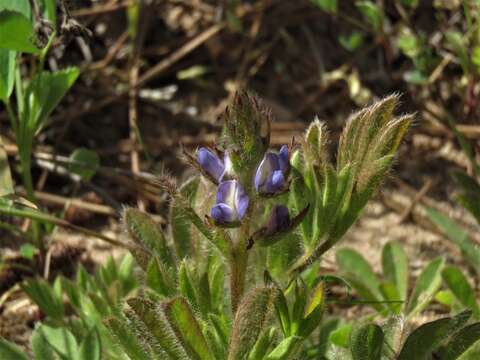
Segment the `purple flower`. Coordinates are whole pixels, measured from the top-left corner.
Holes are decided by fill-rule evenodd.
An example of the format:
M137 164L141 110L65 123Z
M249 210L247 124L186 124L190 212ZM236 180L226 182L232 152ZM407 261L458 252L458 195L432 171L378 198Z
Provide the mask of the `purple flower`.
M290 170L289 155L288 145L283 145L278 154L270 152L266 153L256 172L254 184L257 191L262 194L275 194L283 191L286 187L288 174Z
M249 203L249 198L245 191L237 180L230 180L220 183L216 196L216 203L211 210L211 216L217 224L230 224L238 222L245 216Z
M268 222L266 225L265 234L267 236L273 235L279 233L285 232L290 229L291 224L291 220L288 208L284 205L275 205L272 209Z
M229 162L228 156L226 154L223 162L218 156L208 149L204 147L200 147L197 152L197 161L200 166L202 170L210 179L216 183L220 183L225 175L226 174Z
M272 209L268 220L266 224L258 230L252 234L248 241L247 249L250 249L256 242L260 246L264 247L272 245L281 240L288 234L292 232L302 221L305 217L309 209L309 206L306 207L298 214L295 217L291 218L288 208L284 205L275 205Z

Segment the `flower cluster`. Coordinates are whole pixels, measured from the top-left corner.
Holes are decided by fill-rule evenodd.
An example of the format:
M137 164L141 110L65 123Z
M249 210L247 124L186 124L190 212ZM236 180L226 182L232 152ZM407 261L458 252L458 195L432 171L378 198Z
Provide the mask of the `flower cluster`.
M213 182L218 185L215 203L211 209L210 216L218 226L236 226L240 224L245 216L251 203L249 197L244 187L231 172L230 160L227 152L221 156L217 155L214 151L205 147L198 148L196 159L200 169L205 176ZM262 196L271 197L282 193L288 190L288 179L290 171L290 155L289 146L283 145L278 153L267 151L256 169L254 178L252 181L255 192L252 196ZM266 236L270 236L290 230L293 223L287 207L283 205L275 205L272 210L266 226L260 230ZM248 186L251 184L243 184Z

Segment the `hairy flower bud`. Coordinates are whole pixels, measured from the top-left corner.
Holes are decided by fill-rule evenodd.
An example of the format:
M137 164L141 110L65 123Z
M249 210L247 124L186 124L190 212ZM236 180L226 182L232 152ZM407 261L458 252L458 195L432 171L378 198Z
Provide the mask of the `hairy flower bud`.
M237 174L244 174L243 180L245 184L248 177L254 172L257 165L264 155L269 146L270 136L270 112L264 107L260 103L255 97L245 92L239 92L235 96L232 106L227 108L223 116L225 123L225 147L228 149L233 168Z
M288 146L285 145L281 147L279 154L277 154L270 152L267 153L257 169L254 182L256 191L261 194L266 195L272 195L283 192L287 187L287 179L290 171L289 154Z
M327 163L327 154L326 147L327 143L325 126L318 118L314 118L316 119L311 123L306 132L304 140L302 146L305 159L307 163L315 165L319 165Z
M225 153L223 161L215 154L207 148L202 147L197 150L197 162L202 172L215 183L217 184L221 182L229 171L230 165L230 161L228 155Z
M249 240L248 248L252 247L254 243L258 243L261 246L270 246L282 239L287 234L291 233L301 222L305 217L308 211L309 206L302 210L298 215L291 219L288 208L284 205L275 205L272 209L268 220L265 226L256 231Z
M211 210L211 216L218 225L232 225L238 223L245 215L248 208L249 202L248 196L243 188L237 180L229 180L221 183L218 188L216 196L216 203Z

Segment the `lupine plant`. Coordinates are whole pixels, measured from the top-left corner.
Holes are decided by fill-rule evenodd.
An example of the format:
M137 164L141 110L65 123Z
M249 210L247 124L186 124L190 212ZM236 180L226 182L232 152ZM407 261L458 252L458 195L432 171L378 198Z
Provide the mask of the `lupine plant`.
M224 113L225 128L219 143L212 147L201 147L193 154L185 151L185 159L202 174L179 186L168 176L159 177L159 182L171 197L170 226L166 229L160 228L149 215L128 207L124 213L125 223L134 243L132 252L140 268L146 286L143 294L128 299L122 313L104 320L107 326L130 359L269 359L310 358L308 354L316 345L315 333L322 319L326 301L325 284L318 270L318 264L323 254L337 243L355 221L389 169L397 149L412 120L411 115L394 118L393 113L398 97L391 96L351 116L341 137L335 165L328 159L326 127L317 119L310 125L299 147L294 143L282 146L278 152L269 149L271 115L254 96L242 92L236 95L232 105Z

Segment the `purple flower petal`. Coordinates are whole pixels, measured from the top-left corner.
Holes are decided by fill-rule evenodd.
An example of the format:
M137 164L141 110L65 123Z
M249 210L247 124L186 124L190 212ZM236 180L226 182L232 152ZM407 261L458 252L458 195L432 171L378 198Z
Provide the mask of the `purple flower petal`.
M257 191L261 191L261 189L275 170L279 170L280 168L279 160L278 155L270 152L266 153L264 158L257 169L254 184Z
M216 195L216 204L212 209L212 217L219 223L233 222L241 220L245 216L249 203L249 199L247 194L239 182L235 180L229 180L227 181L223 181L218 187Z
M232 222L235 220L234 211L231 207L225 204L221 203L212 207L211 212L211 217L218 223L222 223L220 224Z
M223 176L225 171L225 167L223 162L213 153L206 148L202 147L197 151L197 160L202 169L216 181L220 181Z
M275 192L283 190L285 183L285 178L283 172L280 170L278 170L273 172L271 182L271 191L268 192Z
M280 168L284 174L287 174L290 169L289 149L287 145L283 145L280 150L279 153L279 164Z
M228 180L230 181L225 181L221 183L218 187L216 195L216 202L217 204L222 203L227 204L233 208L234 207L235 199L235 194L237 185L237 181L235 180Z
M284 205L277 205L272 209L267 225L266 234L271 235L288 230L291 224L291 222L288 208Z
M242 187L238 184L236 199L236 206L238 218L240 220L244 217L248 208L249 203L249 199L248 196Z

